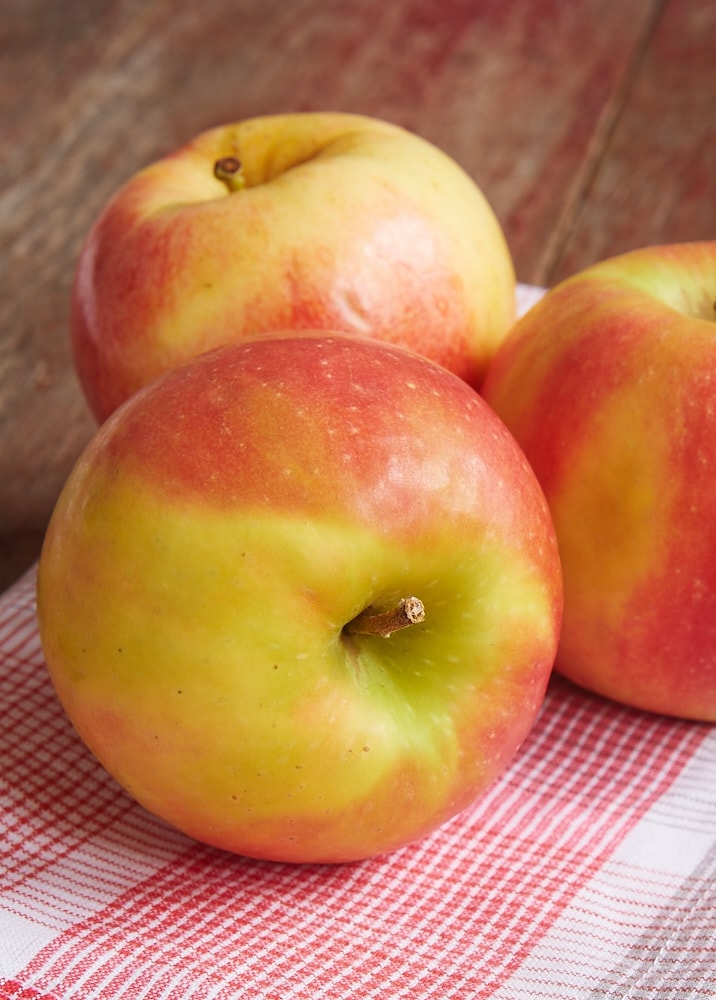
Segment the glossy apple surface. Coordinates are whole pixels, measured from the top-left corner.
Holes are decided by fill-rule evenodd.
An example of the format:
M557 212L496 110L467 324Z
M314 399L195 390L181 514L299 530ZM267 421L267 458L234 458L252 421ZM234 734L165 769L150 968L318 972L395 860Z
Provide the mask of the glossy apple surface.
M542 491L512 438L474 390L447 370L399 348L345 336L290 334L216 349L142 390L105 422L72 473L53 514L39 565L38 615L47 664L62 703L82 738L123 786L151 811L200 840L246 855L288 861L346 861L389 851L420 837L464 808L504 770L535 721L553 661L561 611L561 578L554 534ZM423 603L425 620L386 636L356 632L358 615L388 611L409 596Z
M638 708L716 722L716 242L644 248L593 266L555 287L520 321L496 356L482 393L513 432L537 474L549 502L559 541L565 585L564 625L556 665L561 672L583 686Z
M475 386L481 380L488 359L514 319L515 282L511 258L500 226L478 187L450 157L412 133L377 119L338 113L299 113L256 118L206 131L181 149L140 171L119 191L96 220L82 249L75 277L71 320L73 351L79 378L95 416L102 420L139 387L204 350L256 333L288 329L332 329L402 344L441 363ZM221 177L215 176L215 164L222 163Z

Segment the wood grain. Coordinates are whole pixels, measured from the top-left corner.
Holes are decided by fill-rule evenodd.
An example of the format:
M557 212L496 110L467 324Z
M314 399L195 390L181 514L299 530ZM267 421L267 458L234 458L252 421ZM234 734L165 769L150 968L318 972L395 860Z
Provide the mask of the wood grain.
M710 70L713 12L704 0L581 0L572 4L551 0L292 0L152 0L4 0L0 14L0 429L0 589L35 559L51 507L75 459L95 429L75 380L68 346L67 309L74 266L82 239L105 200L133 171L207 127L229 120L278 111L332 108L377 115L416 131L451 154L482 187L504 227L521 281L546 281L632 243L715 232L713 134L714 75Z
M710 0L675 0L664 7L612 130L598 150L593 173L567 224L562 243L548 248L537 275L542 282L549 285L599 259L644 245L716 238L716 58L707 41L716 39L716 5Z

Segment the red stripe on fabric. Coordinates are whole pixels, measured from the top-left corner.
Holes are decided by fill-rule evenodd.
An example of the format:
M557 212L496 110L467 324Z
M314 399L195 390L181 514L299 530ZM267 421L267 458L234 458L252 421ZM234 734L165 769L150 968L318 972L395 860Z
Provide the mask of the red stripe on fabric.
M60 1000L56 994L50 994L34 988L30 986L24 986L21 982L14 980L0 979L0 1000Z

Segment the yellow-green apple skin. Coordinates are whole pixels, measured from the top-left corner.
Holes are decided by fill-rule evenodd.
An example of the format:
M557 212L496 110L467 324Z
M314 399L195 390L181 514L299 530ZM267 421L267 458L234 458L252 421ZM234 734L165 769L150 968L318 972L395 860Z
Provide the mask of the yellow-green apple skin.
M482 392L519 441L547 496L559 541L565 588L564 624L555 668L578 684L631 706L682 717L716 722L716 242L646 247L603 261L560 283L521 319L496 355Z
M473 389L445 369L404 349L350 336L291 332L212 350L140 391L103 424L69 478L51 519L38 568L38 616L47 665L62 704L83 740L126 790L151 811L196 839L245 855L282 861L342 863L390 851L421 837L465 808L505 769L538 716L555 653L563 598L557 545L544 496L513 438ZM387 636L355 633L350 625L364 609L387 610L409 595L423 601L425 620Z
M118 190L92 226L78 260L72 297L71 328L75 367L91 408L100 421L142 385L206 349L256 333L288 329L333 329L405 345L435 360L475 386L481 381L487 362L515 318L515 279L511 257L500 224L479 188L451 157L420 137L390 123L363 116L329 112L261 116L206 131L185 146L141 170ZM244 188L237 190L215 176L215 164L228 158L240 161Z

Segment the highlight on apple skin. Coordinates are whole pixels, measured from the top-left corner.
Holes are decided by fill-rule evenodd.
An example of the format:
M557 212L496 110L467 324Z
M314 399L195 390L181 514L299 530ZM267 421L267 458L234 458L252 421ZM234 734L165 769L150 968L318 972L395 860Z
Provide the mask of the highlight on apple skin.
M496 355L481 391L520 443L545 492L557 532L564 574L565 616L555 668L580 685L631 706L685 718L716 722L716 299L716 241L647 247L601 262L560 283L521 319Z
M562 587L556 540L544 496L515 440L476 392L447 370L402 348L339 334L289 332L214 349L139 391L101 426L67 481L48 528L38 572L38 620L46 661L59 698L82 739L115 778L145 807L194 838L243 855L293 862L345 862L385 853L419 839L469 806L507 767L538 717L554 658L561 617Z
M142 169L116 193L93 224L78 259L72 297L71 324L73 354L79 379L92 411L100 422L139 387L205 350L253 334L288 329L331 329L401 344L435 360L477 387L488 361L515 318L515 278L511 256L498 220L479 188L451 157L414 133L375 118L334 112L307 112L259 117L209 129L181 148Z

